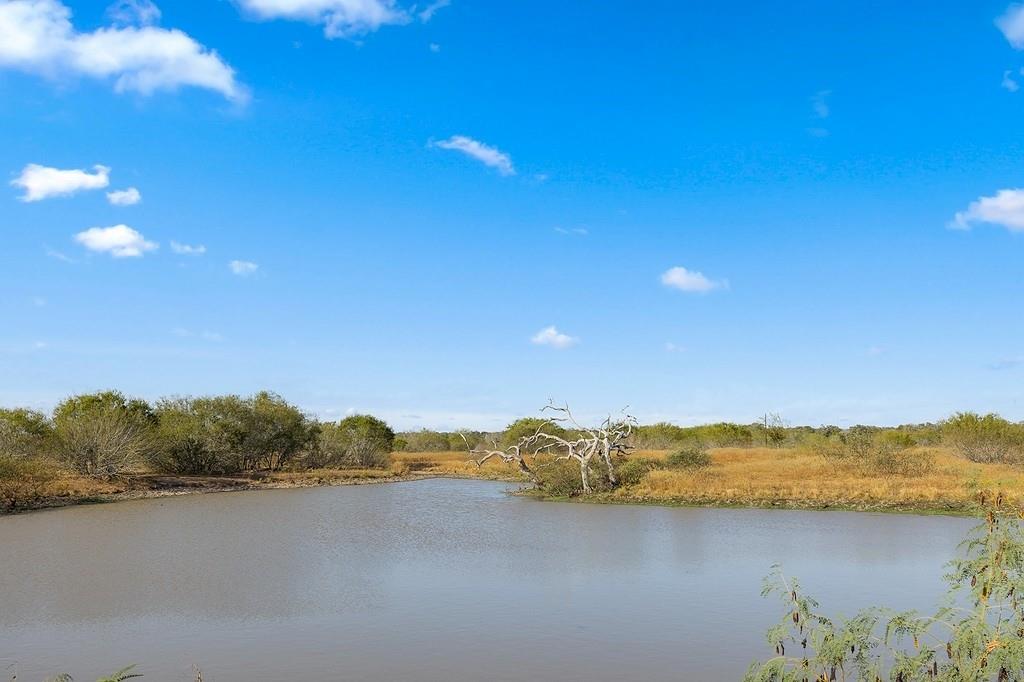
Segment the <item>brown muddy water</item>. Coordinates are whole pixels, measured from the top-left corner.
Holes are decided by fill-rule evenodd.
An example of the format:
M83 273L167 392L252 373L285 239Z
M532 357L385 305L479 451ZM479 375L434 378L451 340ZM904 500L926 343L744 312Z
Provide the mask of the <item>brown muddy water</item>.
M475 680L738 680L752 659L769 655L762 633L781 616L778 603L759 598L761 578L779 562L833 613L848 615L872 603L901 608L930 608L944 593L943 566L974 521L948 517L829 512L662 508L548 503L505 495L508 483L440 479L405 483L195 495L72 508L0 518L0 679L35 682L65 670L82 682L134 662L147 680L189 681L192 663L201 666L206 682L250 681L417 680L456 682Z

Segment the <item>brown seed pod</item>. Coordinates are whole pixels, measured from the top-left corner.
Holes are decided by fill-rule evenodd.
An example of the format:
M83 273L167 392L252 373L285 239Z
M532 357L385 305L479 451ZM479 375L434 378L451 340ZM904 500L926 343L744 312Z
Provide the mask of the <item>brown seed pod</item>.
M946 650L947 656L950 660L953 657L951 643L947 642L946 646Z

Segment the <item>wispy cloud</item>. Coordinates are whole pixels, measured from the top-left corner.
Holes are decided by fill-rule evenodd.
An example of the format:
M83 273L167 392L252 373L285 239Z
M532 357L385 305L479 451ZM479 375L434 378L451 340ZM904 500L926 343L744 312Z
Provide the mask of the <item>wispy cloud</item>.
M554 228L554 231L560 234L568 235L583 236L587 236L589 233L588 229L583 227L567 228L558 226Z
M172 240L170 243L170 248L175 254L184 255L201 255L206 253L206 247L203 245L190 245L177 242Z
M451 5L451 0L435 0L418 13L419 20L424 23L429 22L438 11Z
M82 169L60 169L32 163L25 166L20 175L11 181L10 185L24 189L24 194L19 198L25 202L34 202L53 197L68 196L84 190L102 189L108 186L110 168L100 165L94 166L91 173ZM0 50L2 50L3 27L0 23ZM0 13L5 8L0 5Z
M434 53L439 53L441 50L441 46L437 43L430 43L428 46L429 50Z
M91 251L110 254L113 258L141 257L144 253L158 249L159 244L148 241L139 232L124 224L107 227L94 227L79 233L73 239Z
M391 0L236 0L236 4L253 17L264 20L279 19L300 21L322 25L327 38L349 38L376 31L382 26L408 24L411 20L410 14Z
M955 214L948 227L955 229L969 229L976 224L983 223L998 225L1012 231L1024 231L1024 189L1016 188L1014 189L1001 189L992 196L983 196L970 203L966 209Z
M688 270L684 267L676 266L662 273L660 280L664 286L682 291L694 293L706 293L713 290L727 287L727 280L717 281L710 279L700 272Z
M559 332L556 327L552 325L545 328L536 333L530 340L532 344L546 346L558 349L566 349L578 344L581 339Z
M455 135L448 139L431 143L436 147L443 149L457 151L477 160L490 167L497 169L501 175L512 175L516 173L510 156L494 147L468 137L460 135Z
M1010 44L1016 49L1020 50L1024 48L1024 4L1019 3L1015 3L1008 6L1004 13L995 20L996 25Z
M665 342L664 347L665 351L671 353L678 353L685 352L686 348L673 342Z
M247 276L256 272L259 267L256 263L250 261L238 260L231 260L228 265L229 268L232 273L238 276Z
M1013 77L1013 71L1009 70L1005 70L1002 77L1001 86L1009 92L1015 92L1019 90L1019 84Z
M141 194L137 188L130 187L123 190L116 190L106 193L107 200L111 205L118 206L128 206L135 205L141 202Z
M136 25L141 26L153 25L159 22L162 14L159 8L149 0L119 0L107 8L107 16L115 24L126 26Z
M885 353L885 349L883 347L876 345L872 345L867 348L866 353L867 357L877 357L882 355Z
M49 257L63 262L70 263L75 263L76 261L72 258L61 252L57 251L53 249L48 246L44 245L44 250L45 254Z
M1024 356L1014 356L1000 359L990 364L988 368L997 371L1015 369L1024 365Z
M236 102L245 101L247 91L236 82L234 70L214 51L202 45L182 31L151 26L119 25L105 26L91 32L78 31L71 23L72 11L58 0L8 0L0 4L0 68L10 68L52 78L74 75L102 79L113 79L116 92L135 92L146 96L157 91L173 91L185 86L213 90ZM118 23L152 21L156 18L147 3L127 3L134 7L134 16L119 13Z

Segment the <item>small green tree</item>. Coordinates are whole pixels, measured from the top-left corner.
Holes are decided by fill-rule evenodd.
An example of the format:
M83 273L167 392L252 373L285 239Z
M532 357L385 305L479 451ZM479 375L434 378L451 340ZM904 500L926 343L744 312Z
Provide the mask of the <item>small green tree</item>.
M568 435L566 429L558 424L546 419L531 417L526 417L517 420L508 425L501 435L501 447L509 447L533 436L540 430L557 437L565 439Z
M22 408L8 409L0 409L0 456L17 457L29 457L44 454L52 447L53 427L45 415L40 412Z
M325 465L371 467L384 467L388 466L394 445L395 433L386 422L370 415L352 415L335 424L322 424L321 429L319 446L325 454Z
M993 413L982 415L970 412L961 412L953 415L941 424L942 439L960 455L974 462L999 462L1016 463L1024 459L1024 426L1012 423Z

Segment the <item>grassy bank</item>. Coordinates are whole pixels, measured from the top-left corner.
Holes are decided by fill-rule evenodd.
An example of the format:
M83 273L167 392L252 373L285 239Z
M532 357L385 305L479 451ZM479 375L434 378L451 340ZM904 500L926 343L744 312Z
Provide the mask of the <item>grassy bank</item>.
M780 448L721 448L710 450L711 465L698 469L656 468L612 491L571 498L545 495L541 490L528 493L539 498L605 503L634 503L673 506L714 506L959 513L973 513L976 509L975 497L978 490L1002 490L1013 500L1024 496L1024 470L1010 465L971 462L943 449L934 449L934 464L926 474L912 476L868 474L859 469L844 466L807 450ZM143 473L107 481L64 473L48 481L13 512L77 504L207 492L392 482L439 476L525 482L514 466L493 459L480 468L463 452L393 453L389 469L320 469L298 472L279 472L234 476L175 476ZM656 462L665 460L669 452L648 450L630 456Z

